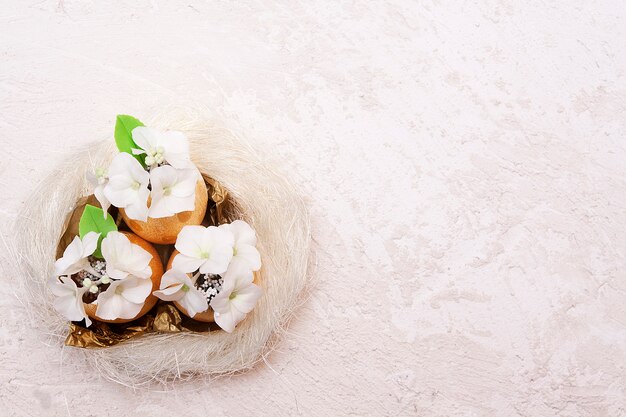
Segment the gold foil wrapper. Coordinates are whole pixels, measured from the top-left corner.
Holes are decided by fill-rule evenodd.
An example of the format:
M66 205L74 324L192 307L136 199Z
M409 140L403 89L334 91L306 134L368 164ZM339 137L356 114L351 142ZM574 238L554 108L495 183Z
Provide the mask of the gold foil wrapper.
M114 345L134 337L153 332L169 333L186 332L208 332L216 325L196 321L181 314L173 304L159 301L153 309L142 317L127 323L115 324L104 323L94 320L90 327L86 328L75 322L70 323L68 335L64 345L85 348L100 348ZM203 178L207 187L209 201L203 225L218 225L234 220L231 216L235 211L229 200L227 191L215 180L203 174ZM94 195L82 198L77 201L75 209L67 217L57 249L57 258L61 257L65 249L78 233L79 221L86 204L100 206ZM154 245L161 256L162 263L166 264L173 245ZM126 225L121 222L121 217L114 207L109 213L114 216L120 230L126 230Z
M207 190L209 198L207 210L207 214L205 217L205 222L209 225L218 225L232 221L232 213L233 209L232 204L229 200L227 191L215 180L203 174L203 178L207 186Z
M99 322L94 320L92 324L89 328L85 328L75 323L70 323L69 332L64 345L86 348L104 347L111 346L133 337L152 331L152 324L154 317L147 315L141 318L125 324L110 324Z

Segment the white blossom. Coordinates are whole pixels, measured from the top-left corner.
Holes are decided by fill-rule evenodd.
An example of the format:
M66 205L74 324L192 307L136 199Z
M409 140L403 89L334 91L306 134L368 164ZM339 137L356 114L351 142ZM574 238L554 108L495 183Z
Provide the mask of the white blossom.
M106 262L106 274L115 280L123 279L130 275L143 279L151 278L152 272L151 268L149 265L152 259L152 255L138 245L131 243L129 239L123 233L116 231L110 231L101 243L101 250Z
M86 269L90 268L88 257L93 254L97 247L98 239L100 235L99 233L89 232L82 239L77 235L65 250L62 257L57 260L54 265L55 273L56 276L67 275L71 275Z
M55 310L71 321L80 321L84 319L88 328L92 323L88 316L86 315L82 298L88 288L78 288L75 282L68 276L62 276L60 277L53 277L49 284L52 293L57 297L53 303Z
M149 174L134 157L127 153L123 152L115 156L108 171L109 179L103 190L104 196L115 206L124 209L129 218L142 221L146 221L148 216L148 211L147 202L149 194L148 186L149 180Z
M186 310L187 314L191 317L208 309L208 303L204 294L196 288L192 280L186 273L176 269L169 269L162 277L160 286L160 290L154 291L154 295L160 299L166 301L176 301Z
M153 168L167 163L175 168L180 169L190 168L192 166L189 155L189 146L187 138L182 132L174 131L161 131L143 126L140 126L133 129L132 134L133 140L140 149L133 149L133 154L146 154L145 162L148 167Z
M87 178L94 186L94 195L99 202L102 208L103 212L104 218L106 218L108 214L108 210L111 204L110 202L104 193L104 189L108 182L108 174L106 170L102 168L96 168L94 172L87 172Z
M184 226L178 236L174 247L180 252L174 259L173 264L173 268L185 272L194 272L198 270L203 274L211 273L214 274L220 274L225 272L233 255L233 249L234 237L229 231L213 226L206 227L200 226Z
M152 281L134 276L129 276L122 280L114 280L110 282L110 285L105 292L100 293L96 301L97 305L96 316L102 319L108 320L123 319L132 319L139 313L152 289Z
M260 254L256 247L257 238L255 232L249 224L241 220L236 220L229 224L220 225L219 228L229 232L234 236L233 251L233 256L228 267L228 273L245 274L250 272L259 270L261 266L261 261Z
M253 283L253 275L250 271L249 273L226 274L224 277L224 282L220 291L211 301L210 305L214 312L214 318L216 323L224 330L229 333L233 331L235 327L254 307L262 293L261 289Z
M196 184L199 178L199 174L196 168L188 169L177 169L168 165L164 165L150 170L151 196L151 202L149 210L149 217L156 218L168 217L181 212L194 210L195 202L195 194Z

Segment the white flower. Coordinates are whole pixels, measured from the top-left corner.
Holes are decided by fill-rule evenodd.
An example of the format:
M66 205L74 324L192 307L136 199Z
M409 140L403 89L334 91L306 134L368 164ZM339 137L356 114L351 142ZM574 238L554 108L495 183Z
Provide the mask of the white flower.
M189 146L187 138L182 132L174 131L167 131L163 132L143 126L140 126L133 129L132 134L133 140L140 150L134 149L133 154L146 154L145 163L151 168L167 163L176 168L182 169L191 167L189 155Z
M114 279L119 280L124 279L130 275L143 279L147 279L153 274L149 264L152 259L152 255L148 252L136 244L132 244L128 238L122 233L115 231L110 231L101 243L101 250L106 262L106 269L107 275Z
M128 153L122 152L115 156L108 171L109 179L103 190L105 196L114 206L125 209L126 214L132 219L143 221L147 221L148 213L147 201L149 194L148 186L149 180L149 175L137 160Z
M107 171L102 168L96 168L94 172L88 172L87 175L88 180L94 185L94 194L96 198L99 202L102 208L105 219L108 214L108 209L111 204L107 198L104 193L104 188L108 182L108 178Z
M57 311L71 321L80 321L84 319L88 328L92 323L88 316L86 315L82 298L87 289L85 288L78 288L75 282L69 276L62 276L58 278L54 277L50 282L51 292L57 297L54 301L53 305L56 311Z
M97 305L96 314L99 318L106 320L125 319L132 319L137 315L143 306L152 289L152 281L132 276L130 276L122 280L112 281L106 291L100 293L96 301Z
M176 169L168 165L164 165L151 170L150 174L151 190L151 204L149 210L149 217L156 218L168 217L184 211L193 211L195 204L195 190L199 175L197 169Z
M185 273L176 269L169 269L162 277L160 286L160 290L154 291L153 294L163 301L177 301L187 312L190 317L207 310L208 306L207 300L203 293L197 289L189 276Z
M250 272L259 270L261 266L261 260L259 251L255 247L257 242L255 231L251 228L249 224L241 220L236 220L229 224L224 224L218 227L228 231L234 236L233 253L233 257L228 267L228 273L245 274Z
M194 272L199 269L201 274L220 274L225 272L233 255L233 249L234 237L229 231L213 226L206 227L200 226L185 226L178 235L175 247L180 253L174 258L173 264L173 268L186 272Z
M85 269L89 269L90 265L87 258L96 250L98 239L100 235L99 233L89 232L82 239L78 236L68 245L64 252L62 257L57 260L54 265L56 276L67 275L72 275Z
M252 310L260 297L262 292L260 288L253 283L253 275L251 272L246 274L228 274L224 276L224 282L221 290L211 301L210 305L214 311L215 322L226 332L231 333L239 322L245 318L246 314Z

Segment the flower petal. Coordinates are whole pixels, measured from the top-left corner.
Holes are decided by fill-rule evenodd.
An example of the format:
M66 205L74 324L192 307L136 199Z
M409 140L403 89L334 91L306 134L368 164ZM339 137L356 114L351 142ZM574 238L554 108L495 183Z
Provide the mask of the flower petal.
M76 285L73 280L69 280L73 282L73 287L70 283L69 285L65 283L65 279L69 279L69 277L61 277L59 278L55 276L50 279L48 283L51 291L54 295L58 297L62 297L71 294L75 294L77 290Z
M174 247L182 254L191 257L199 258L202 251L202 243L204 238L205 228L202 226L185 226L179 233Z
M83 246L83 250L82 257L87 257L93 254L97 248L98 240L101 234L94 232L88 232L82 239Z
M172 268L177 269L181 271L190 273L197 271L204 262L204 260L202 259L195 258L179 253L174 259L172 266Z
M131 134L134 142L138 146L145 151L156 149L159 144L158 141L157 131L147 127L143 126L137 126L132 130Z
M132 182L131 182L125 178L114 178L108 182L103 189L103 193L106 199L114 206L120 208L124 208L131 204L137 200L137 192L132 189Z
M76 236L65 250L62 257L55 261L55 275L59 276L64 275L71 275L80 271L88 264L86 257L83 256L84 250L84 246L82 241L79 236Z
M245 316L245 315L230 307L229 310L221 313L215 312L214 317L215 323L219 325L222 329L228 333L232 333L237 325Z
M79 321L85 317L77 307L76 298L77 298L75 294L70 294L54 299L53 306L55 310L71 321Z
M215 312L215 322L223 329L229 333L233 331L235 327L255 306L262 293L261 289L252 283L253 277L252 272L240 275L225 275L223 285L221 290L212 300L210 304Z
M182 132L174 131L168 131L161 134L161 144L164 149L164 158L169 164L175 168L183 169L192 166L189 156L189 144L187 138Z
M68 319L72 321L80 321L84 319L87 327L91 325L90 319L86 316L82 299L82 297L86 290L86 288L77 288L75 282L68 277L60 277L61 281L60 286L65 288L64 295L54 300L53 307L60 313Z
M230 296L232 293L235 284L234 279L228 279L224 277L223 285L220 291L211 301L210 305L214 311L221 313L225 313L229 312L230 308Z
M185 295L183 291L180 291L183 286L189 279L185 273L176 269L170 269L161 277L160 290L154 291L153 294L164 301L176 301L181 299Z
M200 177L199 172L195 169L178 169L176 175L177 173L177 179L171 190L172 195L179 197L186 197L195 196L196 183Z
M208 255L204 262L200 268L200 273L207 273L220 274L226 271L233 255L233 234L225 230L213 226L209 226L204 233L202 243L202 251Z
M192 317L199 313L203 312L207 310L209 306L206 297L198 290L193 286L188 288L183 298L179 300L179 302L183 308L187 311L190 317Z
M131 218L144 221L147 220L147 201L149 194L148 186L149 180L149 175L137 160L128 153L122 152L114 158L108 171L109 179L103 190L104 195L114 206L127 209L127 213Z
M171 166L165 165L159 167L153 168L150 172L150 181L153 190L158 189L162 189L175 183L176 182L177 170Z
M160 218L169 217L175 214L170 211L168 207L162 191L152 190L151 195L151 201L148 213L149 218Z
M123 179L121 178L131 179L138 182L143 185L147 185L149 181L149 175L137 159L125 152L121 152L114 157L108 170L109 181L111 181L115 178Z
M235 297L231 301L232 306L242 313L246 314L252 311L258 300L262 296L262 291L259 287L254 284L250 284L250 285L244 288L237 291Z
M83 249L83 245L81 240L79 236L75 236L71 243L68 245L64 251L62 258L56 261L55 264L60 264L64 263L68 266L78 261L82 256ZM62 272L56 271L56 275L62 275ZM62 260L64 262L58 262Z
M168 208L166 200L163 198L156 198L154 194L149 208L148 215L151 218L163 218L170 217L175 214Z
M160 299L166 301L177 301L184 297L184 292L180 291L183 285L182 283L179 283L161 290L157 290L152 293Z
M245 273L251 271L258 271L261 267L261 261L260 254L257 249L253 246L245 244L241 244L236 247L236 254L229 265L228 269L241 273Z
M120 280L126 278L130 272L125 270L124 266L120 259L123 258L125 253L129 253L131 251L130 242L122 233L111 231L103 240L101 244L101 251L103 256L106 261L106 271L107 275L114 279Z
M165 199L165 203L167 206L168 211L173 214L171 215L187 211L193 211L195 207L195 195L191 195L186 197L179 197L172 194Z
M232 257L232 252L228 253L220 252L211 252L211 258L204 261L201 265L199 269L202 274L222 274L227 270L229 262Z
M102 242L101 247L103 256L106 261L107 274L114 279L125 279L129 274L143 279L148 278L153 274L149 264L152 259L152 255L148 252L139 246L131 243L129 239L122 233L112 230Z
M152 190L151 193L152 198L149 212L149 216L153 218L159 218L168 217L181 212L193 210L195 205L195 181L198 175L196 170L179 170L167 165L153 169L150 174ZM190 181L188 177L192 177Z
M120 314L120 318L125 319L131 319L135 317L140 312L143 307L143 303L139 303L139 304L128 302L126 302L122 304L122 310Z
M174 285L181 284L181 285L186 284L189 279L190 283L189 277L183 271L173 268L165 272L162 277L160 284L160 289L168 288Z
M249 224L244 221L240 220L236 220L228 225L230 230L233 234L235 239L235 245L246 244L250 245L255 246L257 242L256 234L254 230Z
M106 218L108 214L108 210L111 204L110 202L104 193L104 185L97 185L94 189L94 195L102 207L103 213L104 218Z
M177 169L167 165L153 169L150 174L152 188L151 195L152 199L149 213L149 217L158 218L168 217L186 211L192 211L195 206L195 193L196 181L199 175L196 169L185 170Z
M129 277L123 281L121 285L123 289L121 293L122 297L126 300L132 303L143 305L146 299L150 295L152 288L152 281L136 277Z
M217 246L226 251L227 247L232 253L232 248L234 244L234 235L228 230L220 228L214 226L210 226L205 228L202 239L202 247L206 250L210 251L212 247Z
M113 281L107 290L99 294L97 301L97 306L96 315L101 318L107 320L114 320L119 318L128 319L135 317L139 312L143 305L143 301L138 303L129 301L122 295L127 289L123 287L129 283L124 281ZM128 280L136 279L138 281L146 281L133 277Z
M145 200L142 198L129 205L124 208L125 212L129 218L140 221L145 222L147 221L148 217L149 210L147 206L147 197Z
M250 270L245 273L240 273L234 276L234 287L233 292L237 292L247 287L253 283L254 277L253 273ZM230 275L224 278L229 280L231 279Z
M139 278L146 279L152 277L152 270L150 266L153 256L147 251L135 244L131 244L131 254L127 257L126 262L126 267L131 274Z
M120 285L121 281L112 281L111 284L106 291L102 292L98 295L96 314L99 318L107 320L114 320L118 318L122 308L122 298L116 291L118 285Z

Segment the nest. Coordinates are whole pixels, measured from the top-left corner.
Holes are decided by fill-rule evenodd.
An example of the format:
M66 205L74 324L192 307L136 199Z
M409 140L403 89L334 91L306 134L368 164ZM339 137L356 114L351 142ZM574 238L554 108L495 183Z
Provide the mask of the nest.
M230 334L223 331L168 333L150 333L110 347L93 349L73 349L72 355L81 355L104 377L129 386L137 387L155 382L163 383L179 379L187 379L196 375L215 376L240 372L250 369L272 349L300 301L302 292L306 285L310 240L310 226L305 204L285 177L266 164L251 147L228 131L210 126L197 114L188 112L157 117L150 125L156 128L183 131L189 139L192 160L201 172L217 180L228 192L238 212L237 217L245 220L256 230L263 263L260 282L264 293L252 313ZM8 254L24 291L23 301L30 317L28 323L61 345L68 328L68 322L52 308L53 297L47 287L47 281L52 274L55 253L67 214L73 211L78 200L92 192L84 174L95 166L108 166L116 151L113 139L93 144L85 151L71 156L43 181L31 199L27 201L13 235L16 239Z

